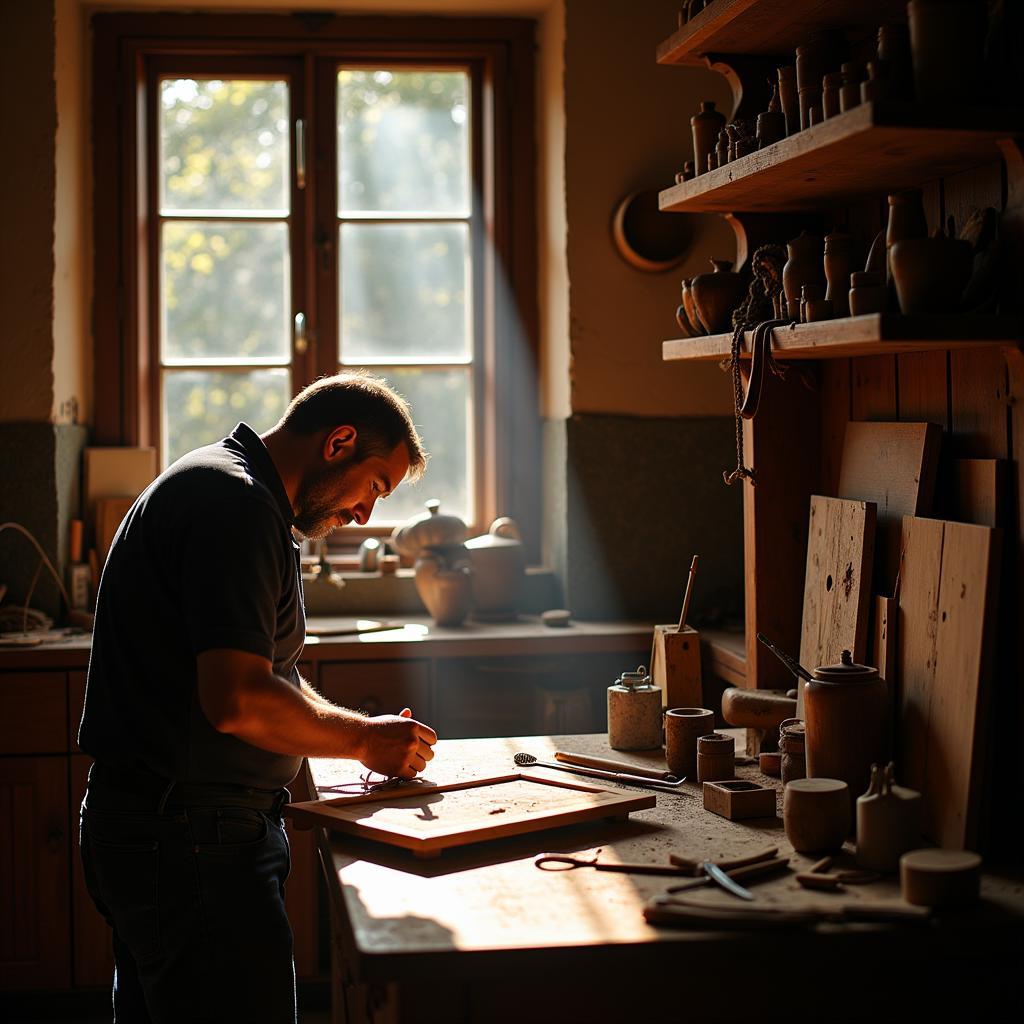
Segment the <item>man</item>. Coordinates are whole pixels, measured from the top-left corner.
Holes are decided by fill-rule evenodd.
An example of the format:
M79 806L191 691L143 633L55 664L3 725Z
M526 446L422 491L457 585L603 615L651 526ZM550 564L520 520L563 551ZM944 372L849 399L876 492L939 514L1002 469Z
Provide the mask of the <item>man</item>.
M372 376L342 375L320 380L298 394L276 427L260 437L243 422L224 440L186 455L161 475L137 500L114 538L99 589L80 746L95 759L82 811L81 850L89 892L114 931L114 1016L119 1023L294 1022L295 1016L292 938L282 899L290 859L280 813L303 756L351 757L375 772L412 779L432 757L435 732L412 718L410 710L371 718L334 706L302 680L295 669L305 636L299 552L291 528L314 540L349 522L366 523L377 499L386 497L406 476L419 477L427 460L405 402Z

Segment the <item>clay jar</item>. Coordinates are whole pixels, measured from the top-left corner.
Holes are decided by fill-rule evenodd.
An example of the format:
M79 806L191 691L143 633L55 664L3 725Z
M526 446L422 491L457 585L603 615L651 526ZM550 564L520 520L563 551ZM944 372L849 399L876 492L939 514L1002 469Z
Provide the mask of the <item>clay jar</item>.
M888 195L888 217L885 238L888 265L891 273L891 266L888 262L892 246L898 242L907 239L927 237L928 231L927 220L924 212L921 189L910 189Z
M777 69L779 98L785 118L786 130L786 135L792 135L800 130L799 115L799 102L795 70L793 66L785 66Z
M852 273L850 277L851 286L848 293L850 315L857 316L880 313L884 311L887 293L883 274L870 271Z
M468 553L462 544L424 548L415 563L415 581L416 590L428 611L438 626L458 626L463 622L470 608L472 599L471 574Z
M973 254L970 244L962 240L939 235L931 238L913 238L897 242L890 248L890 267L901 311L905 314L928 314L951 313L959 311L962 294L970 279L973 265Z
M783 818L786 835L795 850L800 853L816 853L840 850L849 831L850 821L850 800L848 787L844 781L828 778L806 778L792 781L785 786L783 798Z
M871 783L868 792L858 798L856 805L857 863L865 869L882 872L896 872L901 854L920 847L921 835L921 793L895 785L893 779L894 766L891 762L884 770L877 765L872 766Z
M682 306L686 320L690 327L691 334L694 336L699 336L705 333L697 317L691 287L691 283L689 279L683 279L681 283L681 288Z
M697 175L703 173L708 167L708 155L715 150L719 133L725 125L726 119L721 113L715 110L715 103L711 101L702 101L699 113L693 116L690 120L694 151L694 164Z
M974 89L981 78L980 71L985 6L953 0L910 0L907 6L916 101L926 103L969 103L974 97Z
M827 285L822 260L822 239L803 230L798 237L787 244L788 259L783 269L783 285L789 317L799 319L801 291L804 285L819 286L823 293Z
M743 299L745 291L744 281L741 275L731 271L732 262L724 260L712 259L713 273L699 275L691 281L691 291L698 321L708 334L722 333L731 329L731 314Z
M855 254L855 241L850 235L836 231L826 236L824 240L824 271L827 281L826 299L832 303L834 315L838 318L848 317L850 313L848 297L850 275L854 268Z
M796 80L799 98L799 113L801 130L809 126L809 107L821 104L822 81L824 72L825 49L819 42L815 41L796 48Z
M877 669L854 663L848 651L843 651L840 664L815 668L814 679L804 686L804 714L806 726L807 778L840 779L846 783L851 794L864 792L869 786L871 764L885 763L888 744L889 700L885 684L880 680Z
M839 93L842 83L842 74L838 72L830 72L823 75L822 106L824 119L836 116L840 111L840 100Z
M805 722L796 718L783 721L780 725L779 747L780 755L780 776L784 785L796 780L806 778Z
M697 782L729 780L735 778L735 741L733 737L715 733L697 737Z
M679 778L685 777L693 779L697 770L697 741L700 736L711 734L714 729L714 714L711 710L700 708L675 708L666 711L664 721L667 765L670 771Z
M515 619L525 572L526 555L515 520L503 516L492 523L488 533L465 541L473 567L472 584L475 618L491 621L507 621Z
M842 84L839 95L840 111L845 112L860 104L860 84L864 76L863 66L857 62L846 62L841 65Z

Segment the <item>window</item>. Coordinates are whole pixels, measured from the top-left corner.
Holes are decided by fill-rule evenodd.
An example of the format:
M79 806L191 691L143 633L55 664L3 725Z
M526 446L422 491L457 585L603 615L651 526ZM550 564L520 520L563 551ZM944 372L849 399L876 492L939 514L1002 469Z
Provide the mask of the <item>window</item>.
M498 514L514 514L531 534L538 519L532 180L532 25L512 18L489 21L120 15L95 15L97 442L157 445L163 465L225 434L242 418L260 431L274 424L293 393L322 374L364 367L380 374L409 399L431 458L425 480L379 504L368 529L346 528L348 539L388 531L434 496L478 530Z

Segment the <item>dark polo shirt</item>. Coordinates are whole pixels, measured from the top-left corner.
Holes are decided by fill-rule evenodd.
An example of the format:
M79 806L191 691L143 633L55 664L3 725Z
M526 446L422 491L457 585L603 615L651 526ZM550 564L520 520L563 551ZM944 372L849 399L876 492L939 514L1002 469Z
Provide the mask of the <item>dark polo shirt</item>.
M232 783L271 789L286 785L296 774L302 759L268 752L212 728L197 698L197 655L209 649L230 648L254 653L272 661L275 673L299 685L295 666L303 647L305 628L299 553L291 533L292 510L284 486L262 440L243 422L225 439L187 454L162 473L136 501L115 536L99 585L84 712L79 735L79 745L99 762L112 767L145 770L175 781Z

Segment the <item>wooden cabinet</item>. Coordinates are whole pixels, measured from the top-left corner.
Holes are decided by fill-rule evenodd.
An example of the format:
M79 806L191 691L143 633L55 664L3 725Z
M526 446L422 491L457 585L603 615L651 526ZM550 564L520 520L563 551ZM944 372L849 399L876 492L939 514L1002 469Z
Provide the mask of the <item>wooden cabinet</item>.
M71 965L70 944L68 766L67 757L57 756L0 757L0 937L0 988L65 988L70 983Z
M68 736L66 678L65 672L19 672L4 674L4 684L0 689L0 753L9 754L63 753L67 750Z
M432 703L430 699L430 663L424 659L393 661L361 661L322 663L319 667L319 688L326 697L337 704L372 715L397 714L405 707L411 708L414 717L429 721L432 713Z

